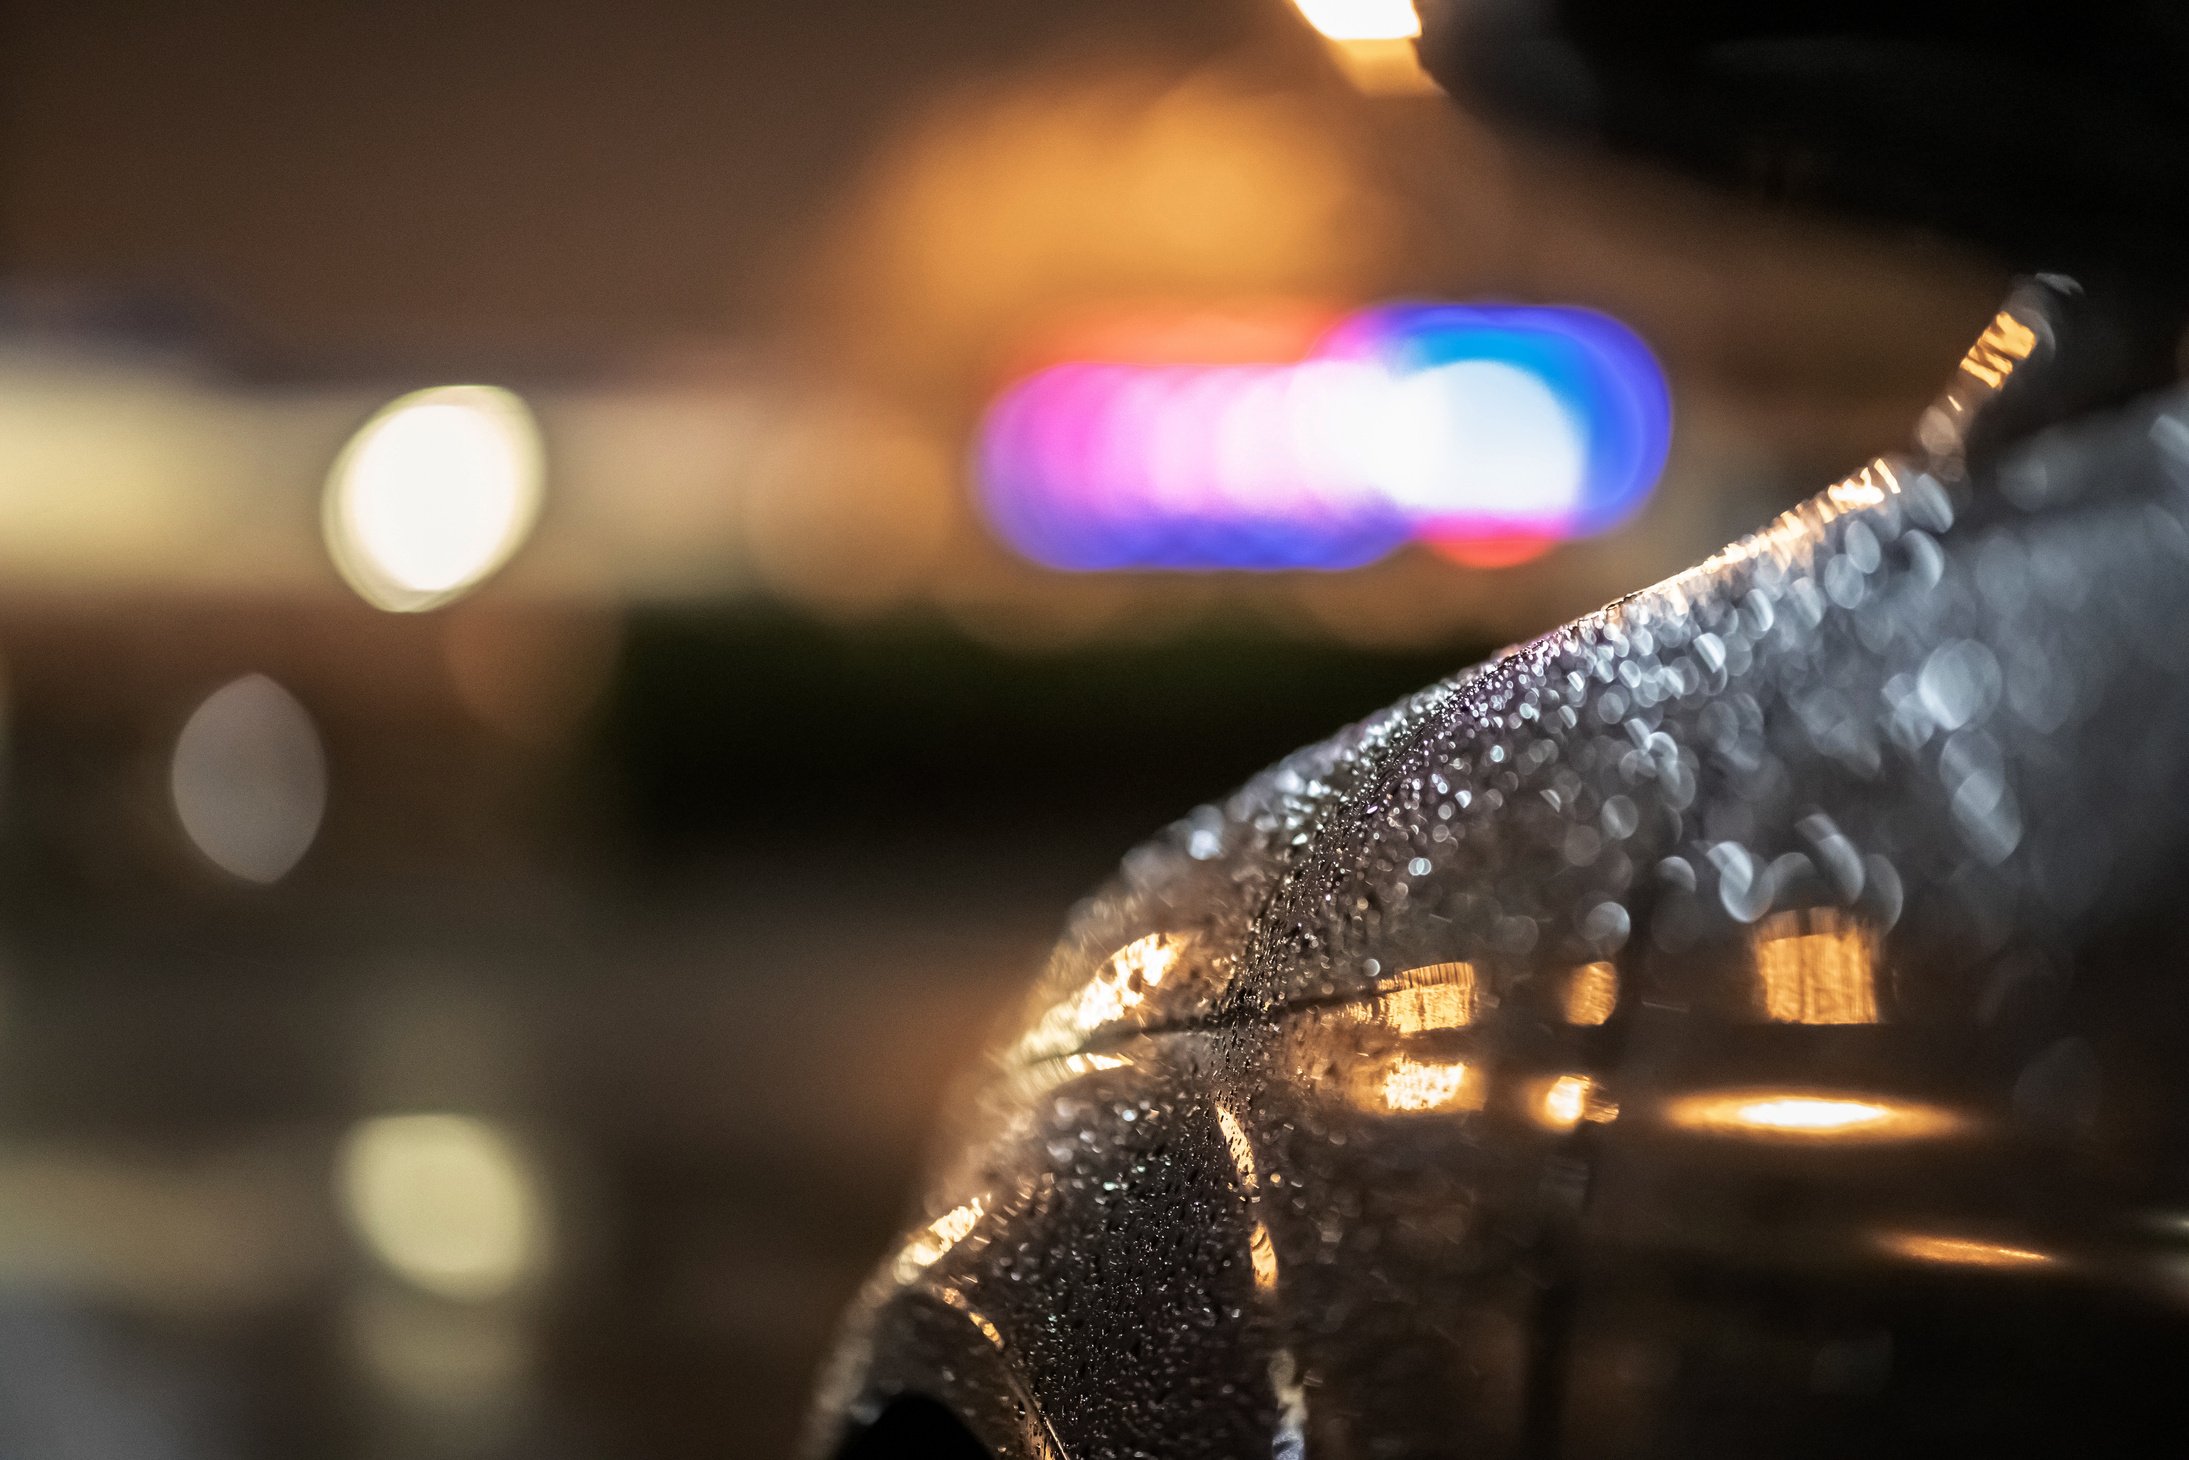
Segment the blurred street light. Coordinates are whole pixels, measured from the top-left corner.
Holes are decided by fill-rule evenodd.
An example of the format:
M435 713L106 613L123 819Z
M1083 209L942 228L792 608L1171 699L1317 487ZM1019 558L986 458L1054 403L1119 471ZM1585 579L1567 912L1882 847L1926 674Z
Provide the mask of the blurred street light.
M475 1303L503 1296L536 1271L545 1257L547 1226L544 1198L530 1163L502 1131L487 1121L449 1113L379 1117L359 1123L345 1140L338 1160L337 1185L344 1216L365 1247L387 1268L427 1294Z
M1420 23L1411 0L1293 0L1298 8L1316 30L1329 39L1339 41L1403 40L1420 35Z
M222 870L247 881L269 885L287 874L308 850L318 831L326 803L325 757L310 716L289 692L269 678L253 674L231 682L208 697L188 719L178 739L171 763L171 792L181 825L195 847Z
M1413 43L1421 28L1411 0L1293 0L1310 25L1324 37L1337 64L1358 89L1369 94L1399 96L1431 94L1440 90L1421 65Z
M328 547L344 576L365 599L389 611L410 612L434 607L461 594L505 563L526 538L539 512L545 457L536 424L522 400L511 392L486 386L453 386L417 392L391 403L359 429L337 461L328 483L324 517Z

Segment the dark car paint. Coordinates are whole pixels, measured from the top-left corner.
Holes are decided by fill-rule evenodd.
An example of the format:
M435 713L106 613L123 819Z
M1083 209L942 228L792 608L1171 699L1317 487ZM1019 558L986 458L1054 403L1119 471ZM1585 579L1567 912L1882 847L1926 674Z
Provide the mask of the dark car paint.
M2044 369L2057 297L2033 288L2004 310L1920 431L1923 450L1871 466L1702 566L1415 696L1167 829L1075 914L1021 1026L961 1105L920 1219L855 1309L815 1410L815 1454L925 1454L904 1416L935 1400L991 1453L1026 1457L1721 1456L2136 1453L2189 1427L2189 1092L2183 799L2189 768L2189 400L2168 395L2050 431L1970 471L1959 446L2003 380Z

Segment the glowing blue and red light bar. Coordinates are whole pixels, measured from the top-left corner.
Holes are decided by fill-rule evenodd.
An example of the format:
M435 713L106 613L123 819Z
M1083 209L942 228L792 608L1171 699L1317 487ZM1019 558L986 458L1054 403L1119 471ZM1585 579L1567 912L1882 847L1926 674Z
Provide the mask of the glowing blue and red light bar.
M1670 436L1670 401L1662 371L1642 340L1614 319L1576 308L1399 304L1343 317L1304 349L1272 359L1242 359L1221 346L1200 362L1178 359L1181 331L1144 335L1151 347L1135 352L1131 330L1111 331L1089 356L1044 367L1006 389L982 427L978 470L988 519L1009 545L1036 563L1065 570L1342 569L1364 565L1416 540L1459 562L1487 566L1523 561L1563 541L1602 532L1631 516L1658 481Z

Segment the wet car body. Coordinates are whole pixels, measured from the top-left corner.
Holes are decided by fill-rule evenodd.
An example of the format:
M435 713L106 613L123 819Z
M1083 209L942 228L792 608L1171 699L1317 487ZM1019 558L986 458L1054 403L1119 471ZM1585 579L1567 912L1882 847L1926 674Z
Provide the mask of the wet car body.
M2189 764L2189 399L2167 394L2053 429L1972 465L1963 448L1988 404L2048 368L2058 291L2035 286L2000 313L1902 458L1880 460L1697 568L1430 689L1281 765L1133 852L1113 885L1077 910L1022 1020L956 1113L919 1218L855 1309L815 1411L816 1454L1047 1456L1816 1456L1861 1453L2146 1453L2189 1435L2189 1092L2189 901L2180 890Z

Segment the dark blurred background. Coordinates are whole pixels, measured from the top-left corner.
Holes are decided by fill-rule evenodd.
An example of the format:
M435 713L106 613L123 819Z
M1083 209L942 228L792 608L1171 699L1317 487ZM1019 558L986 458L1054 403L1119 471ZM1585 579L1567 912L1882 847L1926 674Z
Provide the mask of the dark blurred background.
M837 0L831 3L0 0L0 1349L0 1457L704 1456L784 1453L829 1328L904 1209L932 1114L1063 918L1131 842L1290 749L1490 650L1672 571L1899 440L1999 292L1993 271L1934 242L1747 210L1642 171L1503 143L1424 86L1402 43L1333 41L1349 0ZM1403 298L1578 303L1626 321L1663 362L1676 422L1662 482L1626 525L1504 568L1467 567L1418 544L1351 572L1052 572L1016 556L983 524L968 466L982 409L1039 341L1068 321ZM444 543L429 501L353 520L322 504L346 440L393 399L458 384L536 420L540 497L501 499L429 592L360 551Z

